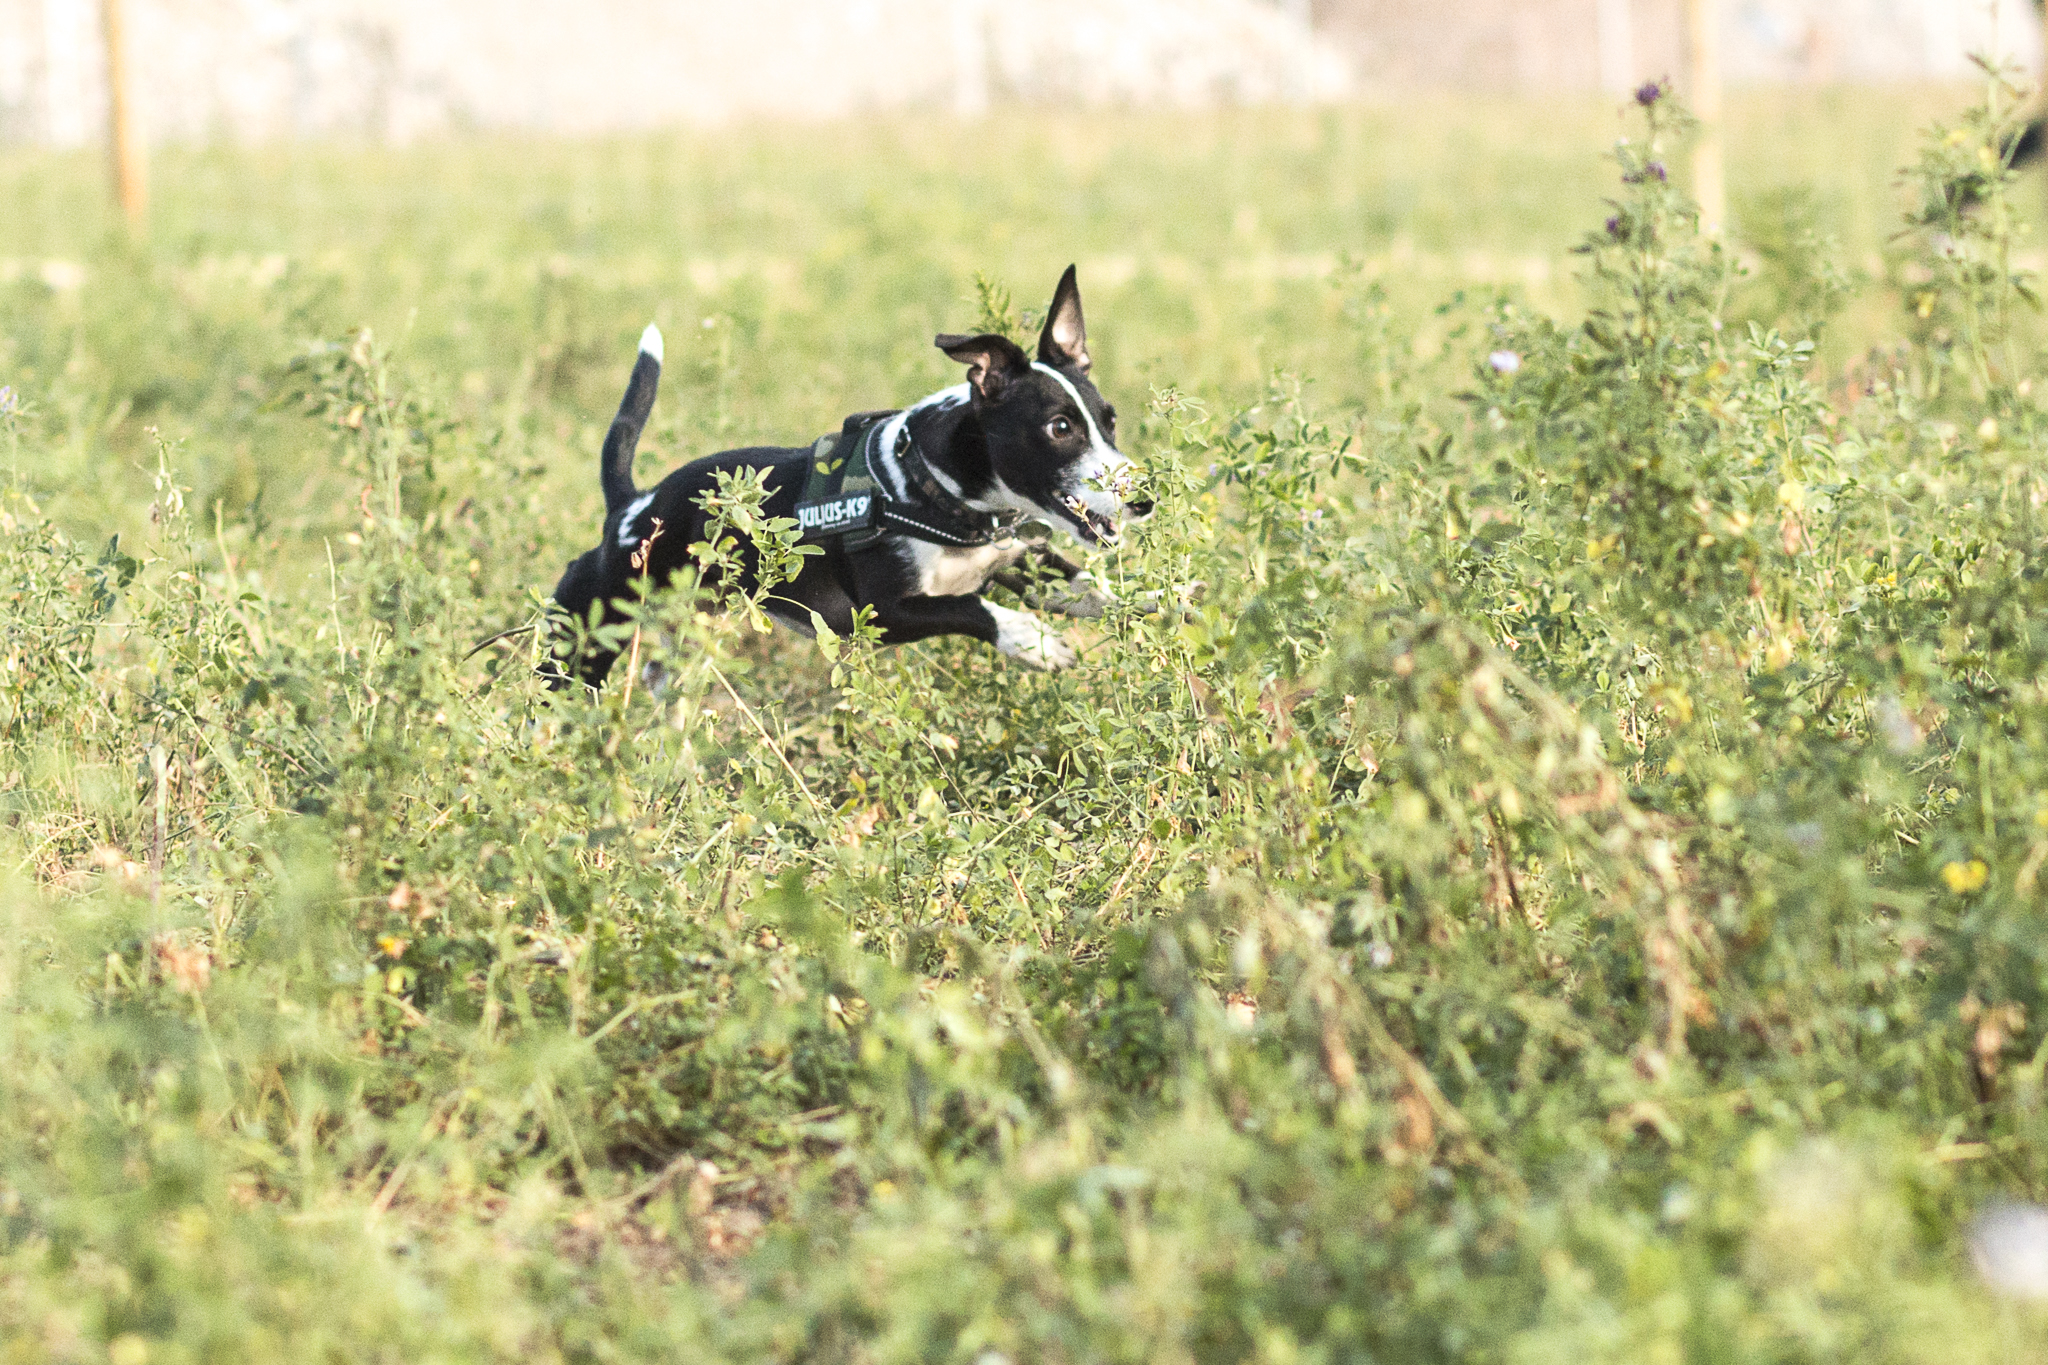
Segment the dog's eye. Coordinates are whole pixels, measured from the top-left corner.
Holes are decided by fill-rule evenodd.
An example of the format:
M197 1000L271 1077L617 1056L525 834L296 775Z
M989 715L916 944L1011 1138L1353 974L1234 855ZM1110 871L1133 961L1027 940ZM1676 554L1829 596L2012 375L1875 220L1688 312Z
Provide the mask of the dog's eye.
M1048 434L1057 440L1062 440L1072 435L1074 430L1072 423L1063 416L1054 418L1047 426Z

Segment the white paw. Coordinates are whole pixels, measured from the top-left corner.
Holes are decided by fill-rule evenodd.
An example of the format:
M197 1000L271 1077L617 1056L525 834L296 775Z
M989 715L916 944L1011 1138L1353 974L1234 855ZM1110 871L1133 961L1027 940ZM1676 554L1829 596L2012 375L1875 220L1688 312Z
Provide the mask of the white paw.
M998 630L996 646L1000 653L1043 670L1056 670L1072 666L1078 658L1075 652L1046 622L1028 612L1014 610L992 603L983 603L996 620Z

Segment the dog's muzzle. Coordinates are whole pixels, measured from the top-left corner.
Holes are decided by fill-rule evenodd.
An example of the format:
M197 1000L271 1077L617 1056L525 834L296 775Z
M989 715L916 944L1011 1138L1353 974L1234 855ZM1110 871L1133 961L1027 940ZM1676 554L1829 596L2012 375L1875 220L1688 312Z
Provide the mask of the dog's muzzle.
M1130 462L1118 454L1110 468L1085 478L1081 488L1062 490L1056 496L1080 538L1091 544L1113 545L1119 542L1123 525L1143 520L1151 514L1154 505L1150 500L1128 499L1124 496L1134 483Z
M1060 504L1070 522L1084 541L1093 544L1113 545L1119 542L1123 525L1144 520L1154 509L1150 500L1126 500L1091 491L1087 493L1066 493L1059 495Z

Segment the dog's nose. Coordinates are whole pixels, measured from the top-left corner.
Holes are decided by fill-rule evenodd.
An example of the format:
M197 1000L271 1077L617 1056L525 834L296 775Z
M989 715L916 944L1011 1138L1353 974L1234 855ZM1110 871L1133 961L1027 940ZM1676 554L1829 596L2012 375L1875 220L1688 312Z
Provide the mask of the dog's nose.
M1143 519L1150 516L1154 508L1154 503L1150 500L1132 500L1124 503L1125 512L1133 519Z

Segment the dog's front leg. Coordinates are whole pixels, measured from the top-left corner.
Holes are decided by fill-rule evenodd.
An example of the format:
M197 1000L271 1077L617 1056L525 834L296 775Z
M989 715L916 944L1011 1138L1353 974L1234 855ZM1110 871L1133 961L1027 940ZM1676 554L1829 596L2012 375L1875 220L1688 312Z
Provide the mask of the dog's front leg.
M1126 599L1120 598L1090 572L1040 545L1032 547L1030 567L1003 571L992 576L993 581L1015 593L1031 606L1078 619L1097 619L1120 600L1131 601L1143 615L1152 615L1168 609L1184 611L1205 594L1206 581L1196 580L1166 589L1149 589Z
M1043 620L1032 613L1004 607L973 595L938 597L908 597L877 605L874 619L886 643L899 644L946 634L968 635L992 645L1002 654L1041 669L1056 670L1071 666L1078 658L1072 648Z
M1056 670L1071 666L1078 660L1075 651L1042 619L1030 611L1021 611L976 599L995 622L997 634L993 642L999 652L1041 669Z
M995 581L1014 592L1031 606L1079 619L1097 619L1117 600L1089 571L1057 554L1041 542L1027 550L1026 567L995 574Z

